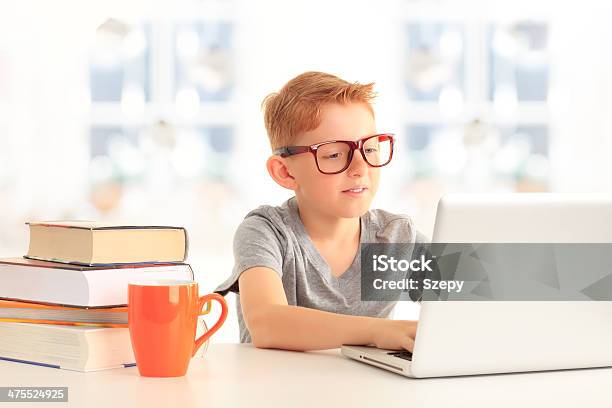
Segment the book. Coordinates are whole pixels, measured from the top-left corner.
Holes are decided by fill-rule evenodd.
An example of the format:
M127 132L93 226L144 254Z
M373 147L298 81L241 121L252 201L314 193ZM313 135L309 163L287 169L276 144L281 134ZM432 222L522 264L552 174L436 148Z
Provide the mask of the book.
M185 262L188 250L188 239L186 230L181 227L122 225L109 223L82 221L59 221L57 222L29 222L30 240L27 258L57 262L93 266L102 266L112 264L157 263Z
M54 368L80 371L84 372L136 366L128 328L103 328L87 326L37 324L0 322L0 360L36 365ZM203 319L199 319L196 334L196 339L209 330ZM207 340L193 358L203 358L207 351L210 340Z
M48 324L73 325L90 325L110 327L127 327L128 319L126 306L121 307L99 308L73 307L39 303L0 299L0 321L23 322Z
M114 368L134 366L135 362L128 328L103 328L84 326L71 326L0 322L0 359L10 361L85 372Z
M7 299L70 306L95 307L127 306L128 283L135 280L158 279L194 280L194 274L189 264L149 264L101 266L91 267L34 260L21 258L0 259L0 298Z

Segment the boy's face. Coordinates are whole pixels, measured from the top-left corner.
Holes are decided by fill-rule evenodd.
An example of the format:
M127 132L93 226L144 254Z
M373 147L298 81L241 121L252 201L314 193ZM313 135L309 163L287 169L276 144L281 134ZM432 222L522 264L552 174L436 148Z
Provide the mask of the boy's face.
M295 192L301 205L317 212L330 216L349 218L359 217L367 212L379 185L380 168L370 167L364 160L360 152L356 149L349 167L340 174L323 174L317 168L314 155L310 153L299 154L289 157L286 161L289 173L294 177L296 186ZM364 103L356 103L340 104L332 103L324 105L321 109L321 124L315 129L304 133L297 138L292 145L305 146L332 140L346 140L355 141L364 137L376 134L374 117ZM348 191L360 188L360 191Z

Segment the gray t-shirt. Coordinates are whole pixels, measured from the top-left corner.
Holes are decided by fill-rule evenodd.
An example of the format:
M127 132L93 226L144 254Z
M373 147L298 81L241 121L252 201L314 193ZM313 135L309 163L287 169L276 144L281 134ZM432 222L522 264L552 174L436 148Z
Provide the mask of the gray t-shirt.
M361 301L361 272L360 251L358 251L350 267L339 278L332 275L331 270L310 239L300 219L296 198L292 197L280 206L261 206L247 214L235 233L233 247L235 263L231 276L214 291L225 295L230 291L238 294L236 300L240 332L240 342L245 343L251 342L251 338L243 318L239 296L238 280L241 273L250 268L257 267L267 267L275 271L281 278L288 304L342 314L378 317L389 317L396 303L388 301ZM414 229L410 216L394 214L376 209L369 211L360 218L361 226L360 243L409 243L426 242L425 238Z

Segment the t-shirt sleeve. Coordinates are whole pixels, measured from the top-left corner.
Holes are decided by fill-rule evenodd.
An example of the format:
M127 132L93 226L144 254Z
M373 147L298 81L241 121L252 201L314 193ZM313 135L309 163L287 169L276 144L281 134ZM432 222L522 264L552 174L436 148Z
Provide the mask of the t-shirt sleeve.
M255 267L266 267L272 269L282 278L282 255L283 249L282 242L285 241L280 231L274 227L270 221L263 217L254 215L246 218L239 226L235 233L233 244L234 266L231 274L229 278L215 289L215 292L222 294L224 297L229 291L239 293L238 280L241 274L246 270Z

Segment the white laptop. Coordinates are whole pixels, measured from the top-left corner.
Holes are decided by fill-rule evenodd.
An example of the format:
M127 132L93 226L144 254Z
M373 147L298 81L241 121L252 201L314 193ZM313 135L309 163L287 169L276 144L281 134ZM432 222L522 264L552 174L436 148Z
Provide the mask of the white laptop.
M600 367L612 366L612 301L424 301L421 307L418 328L413 353L393 351L361 346L342 346L342 354L353 359L406 376L418 378ZM612 195L539 193L518 193L514 194L456 194L443 197L438 205L432 242L447 243L494 243L503 242L526 243L612 243Z

